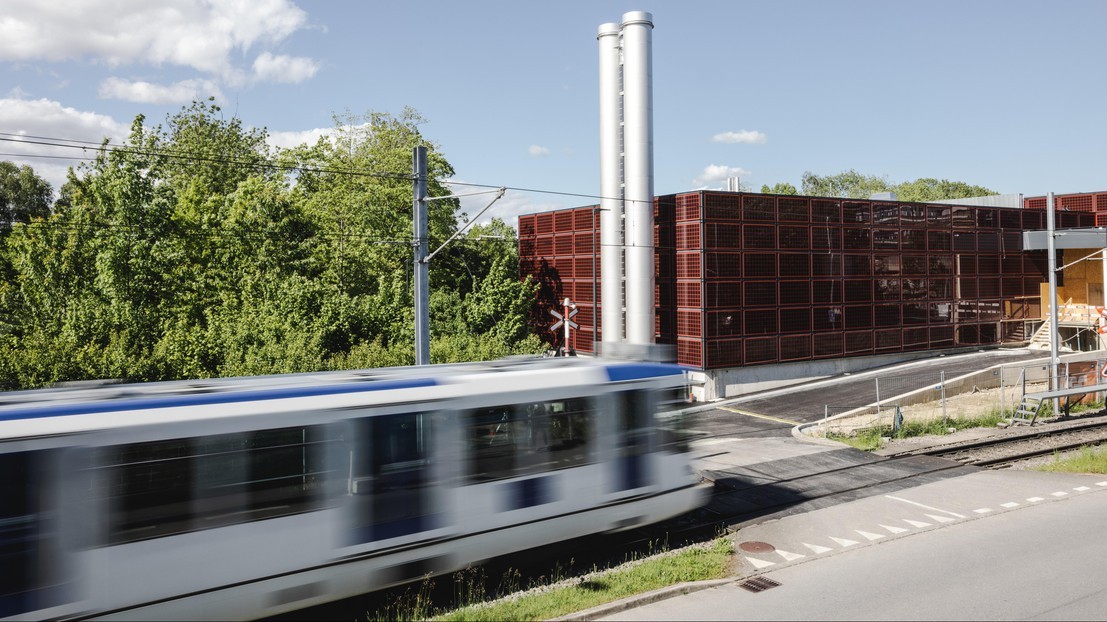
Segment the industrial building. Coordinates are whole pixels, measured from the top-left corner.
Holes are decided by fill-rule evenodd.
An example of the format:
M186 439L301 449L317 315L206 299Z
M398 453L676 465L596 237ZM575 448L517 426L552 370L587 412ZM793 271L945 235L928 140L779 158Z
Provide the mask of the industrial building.
M1047 198L1012 196L925 203L700 190L655 197L653 189L651 14L631 11L618 23L599 26L600 128L600 204L519 217L520 274L534 277L541 285L531 325L554 346L579 353L646 352L654 344L674 345L676 361L691 370L699 399L712 399L964 348L1030 343L1043 330L1051 266L1045 246L1027 245L1027 233L1046 229ZM1096 305L1107 306L1103 293L1107 256L1100 271L1088 269L1086 258L1106 256L1107 238L1082 257L1077 247L1096 238L1088 229L1107 222L1107 193L1063 195L1054 201L1056 229L1085 231L1079 243L1056 246L1058 298L1074 313L1059 316L1059 326L1068 326L1070 349L1098 344ZM563 333L546 330L564 316Z
M1045 251L1023 249L1023 232L1045 229L1045 212L1032 197L1023 208L845 199L696 190L654 199L654 298L656 343L675 345L677 362L706 373L708 384L723 372L764 365L887 355L927 355L952 348L1027 343L1043 325L1043 299L1047 299L1048 263ZM570 349L592 354L603 337L598 206L524 215L519 218L520 272L541 282L534 328L542 332L567 297L576 307L578 328L570 332ZM1077 324L1095 324L1087 305L1102 304L1102 276L1096 263L1079 262L1079 251L1067 250L1058 264L1076 262L1058 275L1059 299L1070 309L1084 308ZM1093 209L1057 211L1057 229L1092 228L1100 214L1107 216L1106 193L1099 213ZM857 361L855 367L805 365L798 374L823 375L834 369L860 369L885 359ZM704 397L723 397L727 392L718 386ZM562 333L543 331L559 347ZM777 366L774 372L782 378L791 375Z

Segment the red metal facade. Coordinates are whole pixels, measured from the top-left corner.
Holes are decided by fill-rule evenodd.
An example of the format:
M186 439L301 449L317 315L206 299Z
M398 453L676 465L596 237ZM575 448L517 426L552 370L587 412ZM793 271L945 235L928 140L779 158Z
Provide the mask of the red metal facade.
M1029 203L1022 209L700 191L659 197L655 204L657 341L675 345L679 363L703 369L1000 343L1025 340L1024 320L1040 317L1039 284L1045 280L1045 253L1022 251L1021 231L1044 228L1044 214ZM581 352L593 352L593 284L598 292L597 209L585 208L520 216L520 274L535 276L543 285L533 324L559 346L561 337L545 330L553 320L547 312L567 296L580 307L572 347ZM1059 211L1058 227L1093 226L1095 211Z
M1098 193L1082 193L1055 195L1055 207L1060 213L1067 212L1083 212L1095 214L1095 221L1093 226L1107 226L1107 191ZM1045 210L1047 206L1047 196L1024 198L1024 208Z

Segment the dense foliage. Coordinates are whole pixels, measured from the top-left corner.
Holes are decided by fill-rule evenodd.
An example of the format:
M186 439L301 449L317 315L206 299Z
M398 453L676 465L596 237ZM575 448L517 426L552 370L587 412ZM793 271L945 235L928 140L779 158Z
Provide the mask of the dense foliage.
M877 193L893 192L899 201L923 202L946 199L957 199L997 194L990 189L957 181L939 180L932 178L921 178L914 181L895 183L890 181L885 177L866 175L851 169L838 174L821 176L808 172L803 173L801 182L803 195L849 198L868 198ZM794 192L772 190L780 194L794 194ZM787 184L776 184L777 188L790 186ZM765 185L761 192L767 192Z
M244 128L238 119L224 119L218 106L197 102L167 119L165 126L147 127L138 116L124 146L98 151L97 158L73 171L53 208L32 202L4 208L8 226L0 232L0 383L5 388L37 387L68 380L115 378L150 380L275 373L414 363L410 177L412 146L427 144L430 178L447 178L454 172L440 151L419 134L420 117L414 112L339 117L333 137L275 154L268 152L266 131ZM431 262L431 355L434 362L473 360L540 351L542 345L526 331L525 317L534 295L534 284L517 279L515 230L499 221L475 227ZM432 249L460 226L456 200L434 202L429 213ZM15 170L24 187L41 190L43 181L29 171ZM449 195L449 190L432 180L430 195ZM0 190L14 173L0 165Z

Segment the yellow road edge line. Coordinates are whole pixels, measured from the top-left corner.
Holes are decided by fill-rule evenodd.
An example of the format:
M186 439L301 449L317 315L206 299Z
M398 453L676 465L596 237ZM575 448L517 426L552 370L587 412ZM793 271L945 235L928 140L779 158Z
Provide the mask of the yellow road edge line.
M794 421L761 414L754 413L733 408L726 406L718 406L718 408L724 410L738 414L758 418L774 421L791 425L800 425L803 423L801 422Z

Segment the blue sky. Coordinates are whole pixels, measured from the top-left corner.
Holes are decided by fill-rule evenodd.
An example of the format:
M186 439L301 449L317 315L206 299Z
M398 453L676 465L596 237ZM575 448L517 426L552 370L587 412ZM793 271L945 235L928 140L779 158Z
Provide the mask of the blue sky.
M281 144L312 138L332 125L332 113L378 111L396 113L411 105L427 119L422 132L440 145L461 181L582 194L598 194L598 114L597 27L636 9L653 13L655 191L660 194L724 186L728 173L754 189L783 180L798 185L804 171L831 175L850 168L898 182L927 176L965 181L1008 194L1107 190L1107 36L1107 1L943 1L882 2L578 1L547 2L423 0L419 2L251 0L228 2L189 0L42 1L6 0L0 26L0 132L83 140L122 137L137 113L156 124L196 97L216 96L226 112L250 126L265 126ZM589 204L584 198L512 191L491 212L512 221L518 213ZM67 161L29 157L45 149L5 141L0 157L29 164L56 184L63 179ZM469 199L465 207L471 214L483 205L482 199Z

